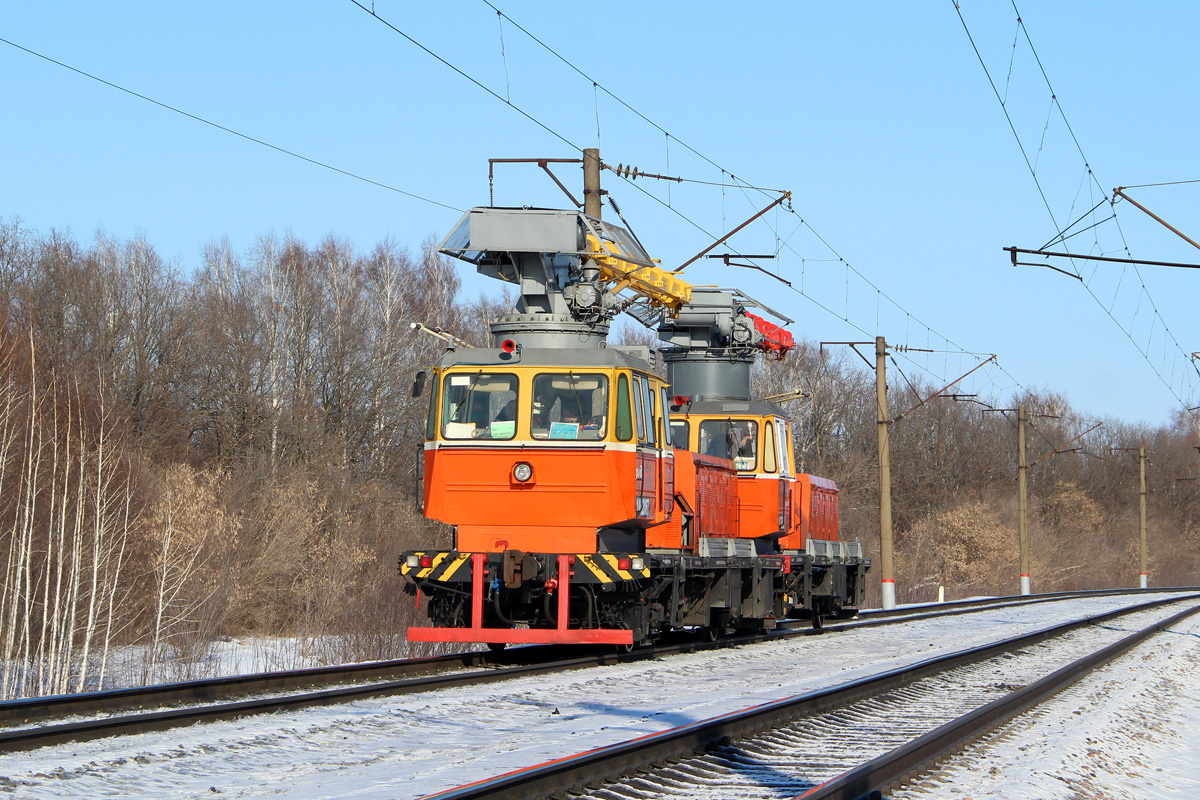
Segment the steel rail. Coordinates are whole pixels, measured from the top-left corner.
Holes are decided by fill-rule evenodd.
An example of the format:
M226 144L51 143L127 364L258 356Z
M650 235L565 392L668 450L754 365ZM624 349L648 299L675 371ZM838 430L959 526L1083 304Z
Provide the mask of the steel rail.
M813 635L971 613L988 608L999 608L1088 597L1146 592L1130 590L1046 594L1015 598L990 598L862 613L865 619L844 622L821 629L804 628L729 637L713 642L690 641L654 647L623 654L610 651L592 652L571 658L546 660L544 654L559 654L564 647L520 648L500 655L481 651L395 661L258 674L107 691L0 702L0 723L11 727L7 730L0 728L0 752L31 749L52 744L177 727L202 721L234 718L317 705L327 705L369 698L488 683L514 678L726 648L805 635ZM316 691L230 702L230 698L365 681L372 683ZM461 666L486 667L472 671L390 680L397 676L444 672ZM53 724L65 717L88 714L115 714L111 716ZM145 711L149 708L209 703L218 703ZM528 658L530 662L512 665L513 659ZM796 619L782 624L809 624ZM1155 591L1186 592L1187 588Z
M204 721L229 719L314 706L338 704L376 697L405 694L470 685L479 685L515 678L589 667L599 662L616 662L616 656L592 656L563 661L445 674L343 687L310 692L117 716L103 717L61 724L0 730L0 753L33 749L48 745L173 728Z
M1200 611L1200 606L1185 610L1151 625L1056 671L1042 679L946 724L894 750L853 769L798 796L795 800L857 800L876 796L890 787L929 769L939 761L956 754L973 741L1010 721L1014 717L1045 701L1068 686L1100 667L1106 665L1151 636Z
M1021 595L979 598L904 606L899 606L890 610L877 609L865 610L860 613L860 617L877 617L894 616L932 608L949 608L978 605L1030 602L1036 602L1094 597L1117 596L1152 593L1200 593L1200 586L1181 586L1144 589L1134 587L1119 589L1087 590L1060 592L1037 593L1029 595Z
M1112 597L1136 594L1200 593L1200 587L1171 587L1151 590L1136 588L1113 590L1095 590L985 598L908 606L899 606L890 610L875 609L862 611L854 618L837 623L823 630L838 631L973 613L984 608L1007 608L1051 602L1098 597ZM788 620L778 623L786 629L775 635L809 635L823 632L805 629L795 630L791 626L809 623L801 619Z
M534 766L427 796L422 800L510 800L557 795L621 778L669 761L690 757L695 753L861 699L887 692L934 674L976 662L1120 616L1180 601L1170 597L1092 616L1014 638L926 660L827 689L788 698ZM869 793L869 789L857 795L846 794L841 797L856 798ZM1200 605L1183 614L1196 613Z
M475 652L350 665L344 665L245 675L91 692L25 698L0 702L0 725L26 724L75 715L102 713L233 698L268 692L280 692L343 683L385 680L458 667L488 663L489 654Z

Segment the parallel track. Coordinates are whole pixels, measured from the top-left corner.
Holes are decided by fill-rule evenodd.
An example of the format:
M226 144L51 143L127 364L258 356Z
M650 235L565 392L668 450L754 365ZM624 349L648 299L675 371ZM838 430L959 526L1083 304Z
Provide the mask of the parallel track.
M0 732L0 751L28 750L45 745L182 726L205 720L227 719L302 707L334 704L374 697L493 682L519 677L722 648L780 638L821 633L808 627L809 622L787 621L774 633L733 637L712 643L681 642L619 655L607 650L561 659L562 648L520 648L498 655L481 651L426 658L235 677L111 691L0 702L0 723L11 726ZM896 623L941 616L969 613L983 607L1000 607L1131 592L1084 592L969 601L888 611L865 612L860 619L827 626L825 632ZM71 715L94 715L90 719L65 721ZM316 686L335 687L305 692L297 690ZM161 710L126 713L156 707ZM463 671L463 666L483 668ZM270 697L251 697L276 692Z
M1200 608L1195 594L1186 609L1114 642L1119 636L1098 623L1181 601L1163 600L1106 613L1031 634L915 664L830 689L790 698L570 757L434 795L426 800L511 800L583 792L583 796L610 800L670 796L724 798L774 796L792 789L806 799L858 800L924 769L984 733ZM1047 669L1045 640L1066 636L1093 637L1083 657L1056 655ZM882 754L866 763L856 763L863 750L872 746ZM738 793L737 775L754 784L745 794ZM1094 645L1096 637L1111 643Z

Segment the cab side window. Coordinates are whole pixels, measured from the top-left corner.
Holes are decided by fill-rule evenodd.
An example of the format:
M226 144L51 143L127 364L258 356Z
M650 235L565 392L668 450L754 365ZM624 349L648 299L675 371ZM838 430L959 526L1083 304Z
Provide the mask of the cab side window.
M645 429L646 419L644 411L641 381L635 376L633 381L634 397L634 408L638 443L645 442Z
M426 434L426 440L431 441L436 438L437 430L437 413L439 401L439 396L438 389L440 376L436 373L434 373L430 390L430 395Z
M773 473L777 471L777 452L774 431L774 427L772 421L767 421L764 426L763 451L763 470L769 473Z
M743 421L735 421L732 426L732 442L734 453L734 461L739 471L753 471L757 463L758 423L754 421L745 420Z
M629 383L627 375L619 374L617 385L617 402L615 426L615 433L618 440L629 441L633 436L633 424Z
M654 412L655 402L654 393L650 386L648 378L644 376L638 376L636 380L638 384L641 407L641 416L644 423L640 427L639 438L644 444L654 445L656 441L656 421Z
M686 450L689 449L689 430L690 426L689 421L673 419L670 422L670 429L671 443L673 447Z
M650 380L643 375L637 378L637 382L642 388L642 415L646 421L646 444L653 445L658 438L656 421L654 417L654 390L650 388Z
M659 437L663 448L672 447L670 432L672 424L669 411L670 405L670 400L667 394L667 389L663 387L659 391L659 396L661 403L660 432Z

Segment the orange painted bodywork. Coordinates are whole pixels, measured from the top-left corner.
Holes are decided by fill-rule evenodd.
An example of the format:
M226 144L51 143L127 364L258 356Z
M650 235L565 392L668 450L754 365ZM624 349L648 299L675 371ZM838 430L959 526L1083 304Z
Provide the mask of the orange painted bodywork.
M625 450L607 450L601 442L589 447L547 446L459 446L425 450L425 515L457 526L457 550L465 552L501 552L509 549L530 552L595 552L599 527L643 528L660 523L667 517L658 490L662 460L644 456L640 492L648 495L652 516L638 518L636 500L639 493L638 453ZM524 484L513 477L513 466L524 461L533 467L533 478Z
M756 477L752 474L741 474L738 479L738 491L740 522L740 528L743 535L753 538L781 531L779 508L779 478L775 475ZM785 526L791 520L784 520Z

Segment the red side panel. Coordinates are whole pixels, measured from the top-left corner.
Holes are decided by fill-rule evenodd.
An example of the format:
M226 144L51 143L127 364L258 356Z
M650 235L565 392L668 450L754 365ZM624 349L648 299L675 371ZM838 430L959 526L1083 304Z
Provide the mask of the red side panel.
M794 482L781 479L778 482L778 527L780 531L790 532L793 518L792 503Z
M795 487L796 494L793 505L798 523L794 533L780 540L780 546L787 550L799 550L805 548L807 539L838 540L838 491L835 481L811 475L802 474L797 476Z
M669 455L671 451L664 451L659 461L662 478L662 484L660 494L660 508L667 517L673 517L674 513L675 477L675 459Z
M838 491L835 481L815 476L809 476L812 488L811 538L834 541L838 540Z
M692 453L696 470L696 487L697 531L701 536L734 537L738 536L738 483L736 470L732 461L724 459Z
M656 506L661 506L661 502L657 497L660 481L658 460L654 451L643 450L639 449L636 454L636 491L637 499L635 505L636 516L645 519L651 519L655 517Z

